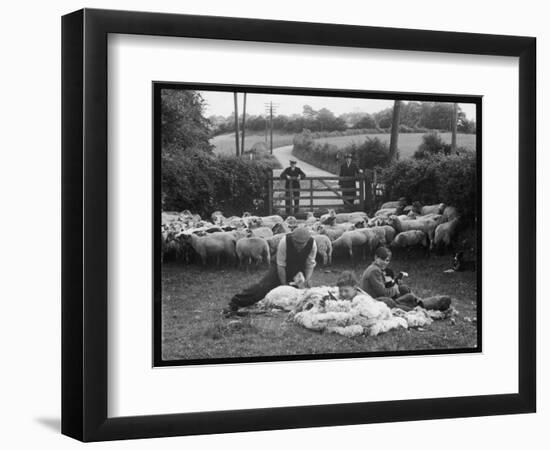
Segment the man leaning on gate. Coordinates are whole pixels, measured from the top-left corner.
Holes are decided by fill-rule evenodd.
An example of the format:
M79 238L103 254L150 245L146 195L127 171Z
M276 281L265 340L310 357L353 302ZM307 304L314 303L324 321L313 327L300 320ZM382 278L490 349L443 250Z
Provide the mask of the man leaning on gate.
M339 180L339 184L341 188L345 207L352 208L357 193L356 188L356 179L351 179L349 180ZM352 159L352 155L349 153L345 155L345 161L340 167L339 177L357 177L364 172L362 171Z
M305 173L301 169L296 166L297 162L294 160L289 160L290 166L284 169L280 176L280 178L285 180L285 188L286 190L285 195L286 215L292 215L297 213L299 209L300 187L300 180L306 177Z

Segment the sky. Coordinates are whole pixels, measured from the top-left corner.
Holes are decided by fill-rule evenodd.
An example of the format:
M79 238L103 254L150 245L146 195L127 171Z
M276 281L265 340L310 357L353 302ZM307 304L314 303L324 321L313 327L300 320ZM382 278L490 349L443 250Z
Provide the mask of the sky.
M265 115L266 103L273 102L276 107L274 115L281 114L285 115L302 114L303 106L309 104L315 111L325 107L330 110L337 116L343 113L356 112L375 113L388 107L392 107L394 100L362 99L354 98L323 97L265 94L257 94L247 93L246 115ZM234 108L233 92L205 91L199 91L206 102L205 116L218 115L226 116L233 114ZM475 104L469 104L459 103L459 106L469 120L475 120ZM238 98L239 114L242 114L243 100L243 94L239 93Z

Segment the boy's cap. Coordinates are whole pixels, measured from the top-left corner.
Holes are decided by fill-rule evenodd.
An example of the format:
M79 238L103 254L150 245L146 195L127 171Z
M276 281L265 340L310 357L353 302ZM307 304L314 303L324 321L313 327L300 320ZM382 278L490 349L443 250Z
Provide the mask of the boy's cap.
M352 155L348 153L348 154L345 155L345 158L352 158Z
M289 160L290 164L295 164L298 162L295 160L290 160L290 162Z
M298 244L304 244L310 239L311 235L308 229L306 228L296 228L291 234L291 236L294 242Z

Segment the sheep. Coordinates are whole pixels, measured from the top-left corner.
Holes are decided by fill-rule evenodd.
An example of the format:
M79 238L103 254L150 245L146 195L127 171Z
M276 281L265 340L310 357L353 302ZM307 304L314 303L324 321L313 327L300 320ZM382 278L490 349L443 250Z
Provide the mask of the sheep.
M322 234L328 236L331 241L335 240L344 234L344 232L353 230L354 228L352 224L341 224L334 226L320 225L314 228L317 233Z
M261 222L260 222L262 227L263 226L271 228L271 229L278 224L282 224L284 222L283 218L279 215L272 215L270 216L264 216L259 218Z
M208 258L212 257L216 259L216 263L219 267L221 257L224 256L233 260L235 257L235 239L231 233L221 232L223 233L215 233L204 236L198 236L193 233L183 235L186 240L190 242L191 246L200 257L203 265L206 265Z
M395 236L396 232L394 228L388 225L381 225L383 226L378 226L367 228L371 230L376 233L379 238L381 244L388 244L392 242Z
M421 246L428 249L428 238L426 233L420 230L410 230L398 233L393 240L390 245L392 247L398 247L403 248L408 247Z
M448 221L459 217L458 211L455 207L451 206L448 206L443 210L442 215L447 218Z
M261 264L263 258L269 266L271 264L270 251L269 246L265 239L258 237L248 237L239 240L236 244L236 252L239 262L239 266L247 262L250 264L253 260L257 265Z
M442 214L446 206L443 202L439 204L422 206L419 211L421 215L424 215L432 213L435 214Z
M211 215L211 219L214 224L218 225L222 225L224 222L226 220L221 211L214 211Z
M388 217L392 215L394 215L398 213L398 209L396 208L386 208L384 209L379 209L379 210L375 212L375 217Z
M292 230L291 229L287 224L283 222L284 223L278 223L274 225L272 229L273 235L279 234L283 233L282 234L288 233Z
M405 207L406 203L406 199L403 197L396 201L388 201L381 205L380 209L397 208L395 209Z
M313 225L317 223L317 218L315 217L313 212L309 212L307 213L306 222L305 220L306 225Z
M252 236L257 237L263 238L265 239L273 236L273 231L268 227L264 226L256 228L252 228L251 231Z
M410 220L404 221L400 220L397 216L390 216L390 225L399 233L406 231L413 230L419 230L425 232L431 244L434 237L435 229L442 221L442 216L435 217L431 218L421 219L421 218Z
M456 217L447 222L442 223L435 228L433 247L438 248L444 247L445 248L451 247L453 238L458 226L459 222L459 217Z
M355 211L357 212L343 213L339 213L335 215L335 224L342 224L348 222L354 223L355 222L359 221L368 220L368 217L366 213L359 211Z
M277 249L281 239L285 237L287 233L277 233L279 234L274 234L272 237L266 238L266 242L267 242L270 248L270 252L273 259L276 255Z
M313 237L315 241L317 248L317 255L321 256L323 261L323 265L332 264L332 243L328 236L319 234L314 234Z
M357 230L357 231L361 232L366 236L367 240L366 246L365 247L365 251L367 248L372 255L378 246L386 244L386 239L385 230L378 228L362 228Z
M366 245L370 244L369 239L375 239L369 235L365 232L369 229L363 229L359 230L346 231L342 235L332 242L333 247L333 251L342 252L347 253L353 261L353 248L359 247L365 258Z

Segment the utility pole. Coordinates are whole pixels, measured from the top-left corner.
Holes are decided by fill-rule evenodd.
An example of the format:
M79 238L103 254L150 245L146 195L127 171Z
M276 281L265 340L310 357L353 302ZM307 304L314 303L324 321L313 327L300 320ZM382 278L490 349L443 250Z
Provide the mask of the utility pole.
M241 154L244 154L245 150L245 131L246 111L246 102L247 94L248 93L244 92L243 109L242 129L242 137Z
M236 152L236 156L240 156L239 145L239 131L238 110L237 92L234 92L234 105L235 125L235 134Z
M457 143L457 132L458 110L458 104L454 102L453 106L452 115L452 121L451 126L452 134L451 151L453 154L456 153Z
M276 110L278 106L277 104L273 104L272 100L271 102L267 103L264 104L264 105L266 109L266 115L269 114L270 136L270 153L273 154L273 115ZM266 142L267 140L267 128L266 130ZM266 125L267 127L267 123L266 121Z

